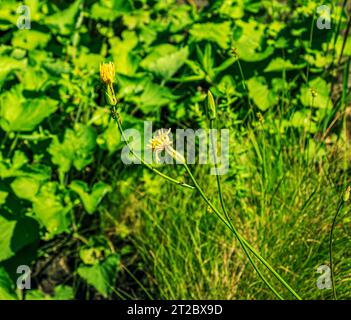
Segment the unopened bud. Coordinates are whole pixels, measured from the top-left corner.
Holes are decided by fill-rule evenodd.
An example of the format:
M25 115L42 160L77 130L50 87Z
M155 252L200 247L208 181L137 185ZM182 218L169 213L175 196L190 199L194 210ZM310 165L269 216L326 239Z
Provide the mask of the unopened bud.
M210 90L208 90L207 99L207 110L209 119L212 120L216 119L217 115L216 109L216 105L214 99L214 98Z
M344 194L343 199L345 202L349 200L350 196L351 188L350 186L348 186Z

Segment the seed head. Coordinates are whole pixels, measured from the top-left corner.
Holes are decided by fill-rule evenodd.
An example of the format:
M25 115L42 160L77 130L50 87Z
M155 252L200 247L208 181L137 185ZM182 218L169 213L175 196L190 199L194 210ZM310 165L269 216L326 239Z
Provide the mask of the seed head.
M156 157L156 161L159 162L159 154L164 151L170 155L173 159L177 160L182 163L186 162L185 161L184 157L177 152L177 151L173 149L172 145L173 143L169 136L171 129L165 130L166 129L161 129L156 132L156 133L154 137L150 140L150 142L147 147L153 151L154 152L155 152Z
M161 129L157 131L155 135L150 141L149 147L150 147L152 151L158 152L162 152L163 151L167 148L172 146L172 142L169 137L169 132L170 134L171 129L165 130L166 129Z

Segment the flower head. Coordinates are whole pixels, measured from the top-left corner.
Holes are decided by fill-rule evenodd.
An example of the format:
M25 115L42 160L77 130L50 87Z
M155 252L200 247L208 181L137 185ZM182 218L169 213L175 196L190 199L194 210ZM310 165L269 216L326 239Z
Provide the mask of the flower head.
M111 105L114 106L118 103L113 86L113 84L115 80L115 67L112 61L108 63L101 63L100 66L100 77L105 86L105 94L107 102Z
M232 47L231 49L231 53L234 58L239 58L238 49L236 47Z
M149 147L152 151L156 152L156 155L170 147L172 147L172 142L170 139L169 134L171 130L172 129L164 130L166 129L161 129L156 132L156 133L154 137L150 140Z
M113 62L108 62L110 63L101 63L100 66L100 77L102 82L107 85L111 85L115 80L115 67Z
M172 148L173 143L169 136L171 129L165 130L166 129L161 129L156 132L155 136L151 139L149 145L148 143L148 148L155 152L156 157L156 161L159 162L159 154L164 151L169 154L172 158L177 160L182 163L186 162L185 161L184 157L181 155L175 150Z

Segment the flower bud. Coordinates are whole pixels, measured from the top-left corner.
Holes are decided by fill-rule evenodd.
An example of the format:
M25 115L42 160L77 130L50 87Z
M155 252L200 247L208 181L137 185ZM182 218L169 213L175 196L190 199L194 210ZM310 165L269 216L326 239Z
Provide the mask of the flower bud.
M217 115L216 109L216 105L214 99L214 98L210 90L208 90L207 99L207 111L209 119L212 120L216 119Z
M101 63L100 66L100 78L103 83L105 86L105 96L107 101L109 105L115 106L118 102L115 94L113 84L115 81L115 68L114 63L111 62L107 63Z
M349 200L350 196L351 187L349 186L348 186L344 194L343 199L345 202Z

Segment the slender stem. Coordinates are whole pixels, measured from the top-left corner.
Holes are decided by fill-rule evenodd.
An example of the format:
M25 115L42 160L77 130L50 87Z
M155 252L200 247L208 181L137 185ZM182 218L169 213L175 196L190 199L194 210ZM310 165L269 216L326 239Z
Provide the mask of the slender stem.
M309 46L309 49L312 49L313 35L314 31L314 27L316 16L315 12L312 19L312 22L310 28ZM310 65L309 62L307 66L306 83L308 83L310 70Z
M130 146L125 136L123 128L120 120L119 115L116 110L116 106L112 106L111 109L112 116L117 125L120 132L125 143L129 149L132 154L143 164L151 170L160 176L171 182L184 187L192 189L196 188L206 202L217 216L229 229L236 237L239 241L239 242L244 244L254 255L258 259L264 264L283 285L299 300L301 300L301 298L269 264L239 233L236 229L230 225L215 206L210 202L192 174L189 168L185 162L184 163L185 168L194 184L194 186L189 185L181 182L166 175L157 170L147 163L136 154Z
M217 216L229 229L238 239L239 241L241 240L250 251L255 255L257 259L259 259L261 263L263 263L284 286L287 289L299 300L302 300L300 296L289 286L286 282L274 269L248 242L244 239L233 225L233 230L230 225L225 219L219 211L211 202L206 196L202 189L197 182L186 163L183 163L190 177L193 182L196 189L197 189L201 196L210 207Z
M126 145L135 158L136 158L144 165L152 171L167 180L173 183L186 188L193 189L194 189L194 187L185 183L179 181L175 179L168 176L168 175L164 174L149 164L147 163L140 157L134 151L129 144L127 139L124 133L123 127L118 114L114 107L111 107L112 116L117 125L119 130Z
M222 191L219 173L218 168L216 152L214 148L214 143L212 134L210 134L213 153L214 162L215 166L216 176L218 191L218 193L221 205L226 218L231 228L232 232L236 233L235 232L235 229L230 218L223 199ZM271 290L280 300L284 300L284 299L274 288L261 272L251 257L245 245L242 240L238 236L237 238L241 246L249 260L252 266L262 280ZM213 129L213 124L214 120L210 119L210 129Z
M240 64L239 57L237 61L238 65L240 74L242 78L242 84L245 91L247 91L246 83L245 79L241 65L241 62Z
M337 211L334 217L330 233L329 244L329 254L330 262L331 278L333 293L334 299L337 300L337 296L336 291L334 273L334 269L332 251L333 232L335 227L337 218L344 202L342 198L338 206Z

